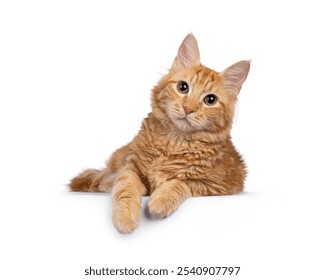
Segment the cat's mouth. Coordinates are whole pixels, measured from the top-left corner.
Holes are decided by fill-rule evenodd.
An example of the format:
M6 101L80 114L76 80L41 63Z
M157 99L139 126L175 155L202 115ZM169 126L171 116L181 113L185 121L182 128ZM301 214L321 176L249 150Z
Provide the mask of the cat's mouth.
M177 118L178 120L187 122L188 124L192 124L191 123L187 117L186 115L185 117L181 117Z
M167 110L167 114L175 126L180 130L185 132L189 132L195 130L196 128L196 126L194 122L189 115L179 113L171 110Z
M174 122L177 127L181 130L185 131L189 131L194 129L193 125L187 116L183 117L179 117L174 119Z

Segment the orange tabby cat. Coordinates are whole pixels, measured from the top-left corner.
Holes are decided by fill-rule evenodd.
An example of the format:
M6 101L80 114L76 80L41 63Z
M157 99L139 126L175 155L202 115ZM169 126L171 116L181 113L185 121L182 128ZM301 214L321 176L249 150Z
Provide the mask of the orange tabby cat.
M103 171L90 168L71 180L70 187L72 191L107 192L112 190L113 206L113 221L117 229L123 233L130 233L138 226L141 212L141 196L150 195L148 209L151 215L158 218L166 217L172 213L188 198L192 196L204 196L233 194L242 191L246 172L244 162L231 142L230 133L237 96L248 74L250 66L250 61L241 61L218 73L200 64L200 57L197 41L193 35L189 34L184 40L179 48L178 53L168 74L164 76L152 92L152 112L144 119L141 129L132 142L114 152Z

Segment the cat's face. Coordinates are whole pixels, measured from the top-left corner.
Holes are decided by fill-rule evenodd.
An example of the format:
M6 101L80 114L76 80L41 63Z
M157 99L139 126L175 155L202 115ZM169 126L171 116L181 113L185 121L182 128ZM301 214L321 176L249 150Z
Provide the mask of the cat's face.
M165 96L165 100L162 104L168 117L179 130L184 131L215 131L227 125L231 117L235 100L228 98L223 92L221 84L221 79L217 72L202 66L193 66L193 67L178 71L170 75L168 83L165 89L162 93L162 97Z
M244 61L238 62L220 73L214 71L201 65L197 43L193 35L189 34L184 40L180 48L170 73L166 75L154 89L152 98L153 110L157 117L170 122L179 130L183 132L203 131L216 132L220 132L231 127L232 120L236 99L242 84L245 80L249 70L249 61Z

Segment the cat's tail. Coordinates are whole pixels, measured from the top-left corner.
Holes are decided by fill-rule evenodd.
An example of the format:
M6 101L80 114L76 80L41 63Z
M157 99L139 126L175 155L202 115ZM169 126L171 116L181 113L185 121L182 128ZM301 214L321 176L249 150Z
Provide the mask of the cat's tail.
M111 176L107 176L107 170L87 169L72 179L68 185L69 186L71 191L84 192L110 192L110 191L112 187L113 180L112 180Z

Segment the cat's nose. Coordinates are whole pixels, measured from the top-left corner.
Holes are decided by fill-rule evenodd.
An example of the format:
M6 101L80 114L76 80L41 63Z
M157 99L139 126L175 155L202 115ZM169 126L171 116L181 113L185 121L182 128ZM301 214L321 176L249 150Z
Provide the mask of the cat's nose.
M190 114L190 113L194 112L194 109L186 106L184 105L183 104L183 108L186 115Z

